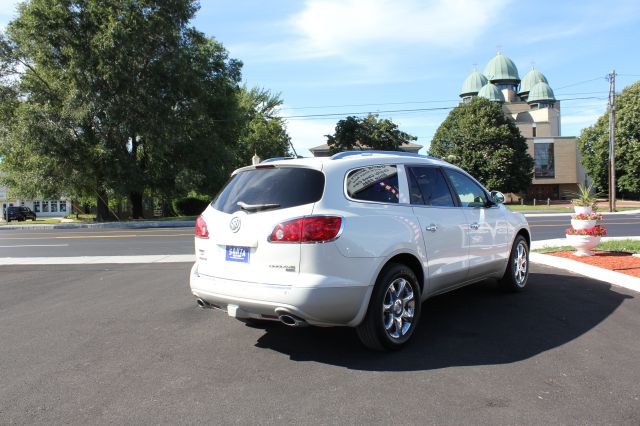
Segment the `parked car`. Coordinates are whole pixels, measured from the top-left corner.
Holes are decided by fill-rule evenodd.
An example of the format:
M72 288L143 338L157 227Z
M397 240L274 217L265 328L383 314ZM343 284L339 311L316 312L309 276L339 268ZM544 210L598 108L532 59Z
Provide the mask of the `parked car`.
M505 289L519 292L527 286L530 232L525 216L510 211L502 204L504 197L499 191L490 192L463 170L437 158L413 154L358 151L337 154L329 158L315 158L271 160L236 170L227 184L196 221L195 236L196 261L190 273L190 288L200 307L219 309L244 322L279 321L290 326L354 326L361 340L367 347L378 350L398 349L410 340L420 319L421 305L427 298L488 278L497 278Z
M6 218L7 222L11 222L12 220L23 221L30 219L34 221L36 220L36 213L31 210L30 208L22 206L18 207L10 206L12 207L7 207L6 212Z

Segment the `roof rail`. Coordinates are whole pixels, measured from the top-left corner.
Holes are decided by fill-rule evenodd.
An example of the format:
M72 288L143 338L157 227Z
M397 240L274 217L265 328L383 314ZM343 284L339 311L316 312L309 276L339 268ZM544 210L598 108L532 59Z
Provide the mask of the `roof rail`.
M298 157L276 157L263 160L260 164L264 163L268 163L276 161L287 160L302 158L305 158L301 156L296 156Z
M335 160L349 157L354 156L368 156L376 154L390 155L406 157L417 158L423 158L443 161L438 158L426 155L419 154L400 151L392 151L370 150L363 150L361 151L349 151L337 153L330 157L332 161Z

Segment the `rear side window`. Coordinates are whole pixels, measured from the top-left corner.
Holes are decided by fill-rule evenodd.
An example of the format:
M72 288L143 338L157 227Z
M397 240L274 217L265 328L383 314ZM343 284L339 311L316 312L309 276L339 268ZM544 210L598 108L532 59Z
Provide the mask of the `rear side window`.
M433 167L408 167L408 173L411 204L418 205L449 207L455 207L454 201L446 181L440 170Z
M398 203L399 199L399 194L397 168L395 165L376 165L353 170L347 175L346 185L347 193L350 198L357 200L388 203Z
M288 167L280 168L262 168L240 172L234 176L212 202L212 208L230 214L242 209L238 203L249 207L249 211L256 211L268 209L287 208L316 202L320 200L324 191L325 179L322 172L312 169Z

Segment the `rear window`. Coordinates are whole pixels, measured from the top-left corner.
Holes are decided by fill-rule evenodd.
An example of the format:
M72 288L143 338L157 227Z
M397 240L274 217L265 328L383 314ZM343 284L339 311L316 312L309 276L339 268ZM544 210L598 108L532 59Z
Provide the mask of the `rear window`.
M214 209L227 213L233 213L241 209L238 203L251 206L266 206L271 209L280 208L287 208L316 202L320 200L324 191L325 179L323 173L317 170L304 168L284 167L282 168L263 168L243 171L235 175L217 196L211 204Z

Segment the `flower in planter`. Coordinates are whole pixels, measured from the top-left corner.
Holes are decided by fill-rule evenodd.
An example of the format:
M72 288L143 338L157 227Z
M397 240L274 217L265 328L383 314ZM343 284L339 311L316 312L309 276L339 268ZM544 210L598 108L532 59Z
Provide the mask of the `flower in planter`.
M589 214L575 214L570 217L574 220L602 220L603 216L602 214L594 212L593 212Z
M607 235L606 228L600 225L596 225L593 229L581 229L577 230L572 227L566 230L566 235L574 235L589 236L598 237Z

